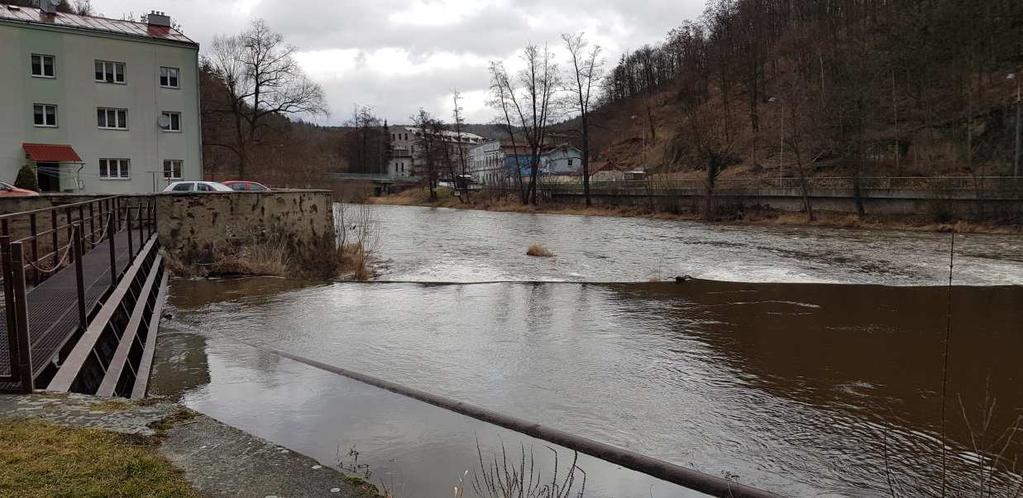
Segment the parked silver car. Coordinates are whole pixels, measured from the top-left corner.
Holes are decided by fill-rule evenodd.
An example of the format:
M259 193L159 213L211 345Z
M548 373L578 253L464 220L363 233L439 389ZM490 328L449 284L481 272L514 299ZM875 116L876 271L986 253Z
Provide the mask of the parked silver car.
M179 192L234 192L232 189L218 182L204 181L177 181L169 184L163 191L172 193Z

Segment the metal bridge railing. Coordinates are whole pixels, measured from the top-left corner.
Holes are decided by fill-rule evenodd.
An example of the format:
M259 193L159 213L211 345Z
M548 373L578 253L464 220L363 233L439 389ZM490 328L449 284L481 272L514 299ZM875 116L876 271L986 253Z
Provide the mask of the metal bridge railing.
M123 268L117 268L118 240L127 245L128 262L142 249L145 240L155 233L155 197L111 196L87 201L0 215L0 277L2 281L4 318L0 323L5 333L0 335L0 383L19 383L23 390L31 390L33 378L32 345L39 339L33 336L29 310L31 303L44 304L51 309L69 309L77 305L77 329L84 330L95 303L88 297L97 299L96 276L108 271L106 258L92 257L90 267L86 268L84 256L102 246L109 250L109 289L113 288ZM73 266L75 293L70 299L67 292L55 292L51 295L30 295L47 281ZM61 322L39 324L50 331ZM38 301L55 299L68 301L59 303ZM63 281L52 287L61 287Z

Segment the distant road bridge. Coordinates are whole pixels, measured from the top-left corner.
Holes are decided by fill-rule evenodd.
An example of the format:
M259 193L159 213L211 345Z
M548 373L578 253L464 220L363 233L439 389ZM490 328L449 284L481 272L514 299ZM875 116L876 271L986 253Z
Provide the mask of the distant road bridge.
M403 187L413 185L419 183L420 178L416 177L399 177L382 174L340 173L330 173L331 179L338 182L361 183L372 185L375 196L385 195Z

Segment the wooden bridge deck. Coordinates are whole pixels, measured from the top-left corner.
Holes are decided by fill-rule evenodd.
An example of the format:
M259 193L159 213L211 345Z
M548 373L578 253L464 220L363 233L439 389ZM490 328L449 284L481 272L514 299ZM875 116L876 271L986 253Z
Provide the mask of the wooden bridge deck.
M57 354L79 330L76 271L74 265L69 265L27 292L28 321L31 344L33 375L38 376L51 362ZM90 317L105 294L111 287L109 242L104 240L83 255L83 272L87 313ZM11 370L9 346L7 339L7 309L0 309L0 376L8 375ZM115 235L116 268L119 274L130 264L128 249L128 237L130 232L122 231ZM18 389L18 385L0 383L0 392ZM138 251L140 245L136 239L134 250Z

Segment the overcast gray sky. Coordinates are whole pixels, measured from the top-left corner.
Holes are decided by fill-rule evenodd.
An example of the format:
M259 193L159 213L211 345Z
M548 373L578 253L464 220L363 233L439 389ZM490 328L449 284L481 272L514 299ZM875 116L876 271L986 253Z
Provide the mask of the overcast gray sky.
M377 114L394 123L405 123L420 106L450 121L452 88L463 93L462 105L469 122L490 122L494 112L485 106L488 83L487 65L489 60L504 60L511 68L517 61L517 51L530 42L561 47L560 33L584 31L589 39L602 46L609 66L625 51L662 40L669 29L701 14L706 0L220 0L92 0L96 12L118 19L123 14L163 10L179 23L186 35L204 45L217 35L241 32L252 18L263 18L297 48L297 57L304 70L325 89L331 114L322 122L337 125L349 119L354 103L373 106Z

